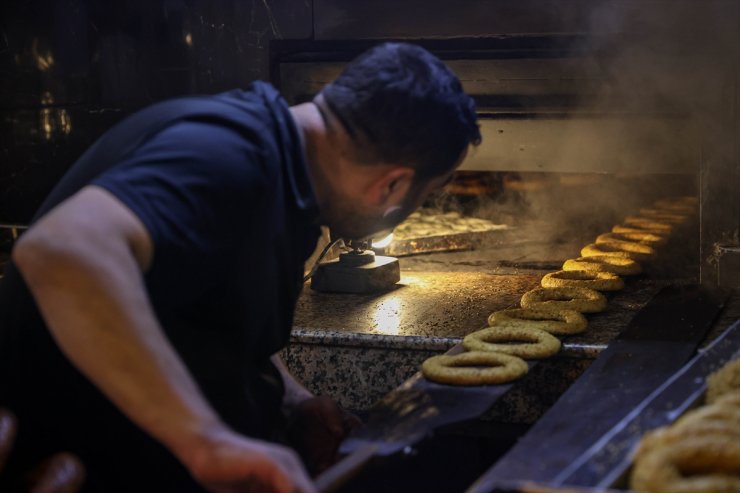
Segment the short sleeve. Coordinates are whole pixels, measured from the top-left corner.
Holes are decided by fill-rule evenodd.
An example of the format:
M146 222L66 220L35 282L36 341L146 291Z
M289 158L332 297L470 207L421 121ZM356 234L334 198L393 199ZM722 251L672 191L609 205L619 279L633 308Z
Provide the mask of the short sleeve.
M120 163L112 167L94 180L93 184L104 188L115 196L140 218L151 236L155 250L155 258L164 252L170 252L180 258L196 258L200 255L216 254L233 246L239 239L238 231L247 227L247 217L255 209L265 189L266 178L261 170L259 148L235 129L209 122L183 121L175 124L158 133Z

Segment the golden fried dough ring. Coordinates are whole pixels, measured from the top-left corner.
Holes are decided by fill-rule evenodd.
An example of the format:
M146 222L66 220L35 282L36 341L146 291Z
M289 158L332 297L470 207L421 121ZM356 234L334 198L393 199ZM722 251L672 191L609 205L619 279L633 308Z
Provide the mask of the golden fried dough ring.
M672 209L689 208L693 211L698 204L698 197L680 197L682 198L665 199L657 200L654 204L655 208L668 209Z
M731 391L733 392L726 393L717 398L717 400L712 405L740 408L740 391Z
M661 221L672 223L680 224L688 220L689 214L675 210L660 208L644 208L639 211L640 216Z
M672 226L684 223L687 219L687 217L681 215L673 214L667 212L665 213L655 213L647 215L635 215L627 216L624 221L627 225L631 223L652 222L664 223Z
M661 245L667 243L666 237L646 232L618 233L610 232L612 233L605 233L598 236L595 241L596 244L607 243L612 241L629 242L635 242L650 245Z
M664 213L679 214L689 217L697 213L697 206L693 205L683 204L670 204L672 205L656 206L654 210L664 212Z
M526 293L522 296L521 303L522 308L545 309L566 309L575 310L582 313L595 313L603 311L607 305L607 301L603 294L592 289L579 287L557 287L555 288L536 288Z
M489 315L488 322L489 326L494 327L534 327L545 331L551 334L563 335L576 334L585 331L587 327L587 320L582 314L574 310L540 310L519 308L515 309L500 310Z
M740 358L735 358L713 373L707 378L707 392L706 399L708 403L712 403L724 394L730 392L740 390Z
M612 228L612 232L621 234L628 233L645 233L664 237L670 234L670 231L664 230L658 230L647 228L634 226L634 225L627 226L623 225L617 225Z
M606 255L623 256L618 252L625 252L633 254L637 254L645 257L650 258L656 253L655 249L651 246L644 243L626 240L615 240L617 239L607 240L603 239L599 242L595 243L586 246L593 248L593 245L607 252Z
M648 218L636 216L628 216L624 221L625 225L651 230L671 232L673 228L672 224L665 222L654 220Z
M468 334L463 341L464 348L470 351L490 351L508 354L525 359L541 359L549 357L560 351L561 341L547 332L533 327L510 327L491 327ZM517 344L507 344L508 342L521 342Z
M674 204L672 205L668 205L657 207L652 210L663 212L661 213L675 214L679 214L687 217L687 219L693 215L697 214L697 206L693 205L681 204Z
M608 272L619 275L636 275L642 273L642 268L640 264L633 260L628 258L603 255L592 256L566 260L563 265L563 270L568 271Z
M562 270L546 274L542 279L540 284L544 287L584 287L600 291L616 291L624 288L624 281L618 276L610 272L577 271L579 270L567 271Z
M689 437L679 440L670 446L659 447L645 454L636 462L632 472L630 485L632 489L654 493L735 493L740 491L740 478L736 475L740 467L740 441L728 436L712 435L711 436Z
M595 243L587 245L581 249L581 255L585 257L596 255L608 255L632 259L638 261L644 261L648 260L654 256L655 250L650 246L638 243L626 242L621 242L611 241L613 242L595 244Z
M710 421L719 421L731 423L740 423L740 408L727 405L720 406L712 405L707 405L691 411L682 416L675 422L673 426L680 430L696 425L694 424Z
M652 246L639 242L624 240L612 240L608 241L602 240L603 241L594 243L600 247L606 247L608 251L612 249L634 253L643 254L649 257L653 256L656 252Z
M422 363L421 369L424 376L429 380L439 383L455 385L485 385L506 383L519 378L528 372L528 364L520 358L506 354L491 352L475 351L451 355L441 355L430 357Z
M635 462L658 448L666 446L672 446L677 442L688 437L697 437L717 435L729 436L733 436L740 441L740 429L737 425L727 421L717 420L705 420L679 426L675 424L669 427L664 427L648 432L642 438L633 456Z

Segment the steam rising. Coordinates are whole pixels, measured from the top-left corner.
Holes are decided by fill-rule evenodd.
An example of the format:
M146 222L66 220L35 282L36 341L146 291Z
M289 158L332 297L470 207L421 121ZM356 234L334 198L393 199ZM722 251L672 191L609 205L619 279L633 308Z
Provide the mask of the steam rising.
M579 186L561 186L555 194L536 190L500 195L497 202L483 203L473 215L501 221L503 211L519 207L531 214L557 224L556 230L572 231L589 227L596 231L660 197L675 195L698 195L698 178L704 162L713 159L732 159L735 145L738 63L740 52L740 2L723 0L625 1L594 2L586 49L587 55L576 76L584 81L572 119L557 122L558 143L552 151L552 168L542 170L593 173L597 181ZM607 154L643 156L638 162L623 163L615 174L613 165L604 170L612 173L599 175L600 163L588 159L599 152L591 152L590 146L604 146L603 141L611 141ZM610 133L598 139L599 128L589 129L581 125L584 114L607 114L614 123L602 127ZM521 174L525 178L544 179L535 175Z

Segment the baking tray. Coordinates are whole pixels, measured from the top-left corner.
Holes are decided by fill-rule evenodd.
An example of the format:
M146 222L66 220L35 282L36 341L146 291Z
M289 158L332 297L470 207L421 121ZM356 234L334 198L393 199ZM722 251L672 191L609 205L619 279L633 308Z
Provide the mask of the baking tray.
M472 250L496 240L516 229L509 226L486 231L476 232L464 232L460 233L394 240L387 247L372 247L376 254L397 257L427 253Z

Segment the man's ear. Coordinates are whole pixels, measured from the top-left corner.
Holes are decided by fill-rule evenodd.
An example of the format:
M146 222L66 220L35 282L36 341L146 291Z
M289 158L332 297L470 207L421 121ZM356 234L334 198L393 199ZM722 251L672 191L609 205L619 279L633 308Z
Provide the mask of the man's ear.
M412 186L415 173L413 168L405 166L394 166L389 167L380 174L373 183L369 190L372 203L377 206L396 205L401 204L407 195Z

